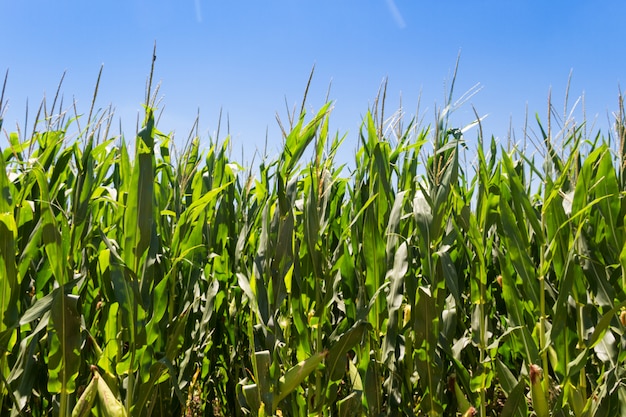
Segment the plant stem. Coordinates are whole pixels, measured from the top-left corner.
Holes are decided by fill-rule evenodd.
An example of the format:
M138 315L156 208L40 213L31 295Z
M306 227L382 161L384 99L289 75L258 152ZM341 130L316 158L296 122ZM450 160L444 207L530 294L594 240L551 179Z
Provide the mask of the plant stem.
M545 290L544 259L544 252L541 250L540 267L541 265L539 280L540 306L539 331L540 343L540 348L543 372L544 372L543 387L544 393L549 393L548 363L548 356L546 342L546 337L545 320L546 316L545 309Z
M486 294L485 281L483 278L483 272L484 272L482 263L481 261L480 270L481 268L480 290L481 292L480 297L479 312L480 316L479 320L480 326L480 364L484 367L486 343L486 335L485 310ZM481 417L486 417L486 408L485 387L483 386L480 391L480 413Z

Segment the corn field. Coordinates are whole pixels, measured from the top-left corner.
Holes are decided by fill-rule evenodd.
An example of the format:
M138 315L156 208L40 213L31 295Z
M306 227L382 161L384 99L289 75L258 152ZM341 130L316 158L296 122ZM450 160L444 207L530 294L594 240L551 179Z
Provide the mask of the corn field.
M18 416L460 416L626 416L626 119L621 102L613 133L586 138L580 125L565 123L556 135L537 119L540 143L536 154L484 137L479 117L471 130L451 125L452 99L438 111L433 125L421 126L396 113L386 119L381 99L363 117L352 169L335 161L346 137L329 131L332 102L309 114L303 108L284 124L283 148L275 159L265 158L252 170L231 159L229 139L214 138L204 150L195 136L179 152L171 136L158 131L154 97L149 88L144 123L133 142L111 132L112 110L89 111L87 116L69 118L60 103L43 104L32 132L7 132L7 147L0 150L0 414Z

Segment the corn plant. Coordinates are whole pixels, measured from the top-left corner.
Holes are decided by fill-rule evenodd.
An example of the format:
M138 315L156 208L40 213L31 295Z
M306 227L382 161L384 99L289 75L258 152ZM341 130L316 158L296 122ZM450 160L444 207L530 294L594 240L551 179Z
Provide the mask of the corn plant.
M149 80L143 123L133 141L111 132L112 109L96 110L94 103L85 117L72 105L72 118L57 94L51 105L43 101L31 130L6 133L7 147L0 150L0 408L3 415L220 416L397 416L597 416L626 414L626 290L625 117L621 100L613 134L587 137L582 128L566 120L561 131L552 132L551 112L546 129L537 117L539 156L484 136L479 115L471 125L455 127L453 87L432 125L422 126L414 118L406 123L401 112L385 115L385 86L361 123L353 165L336 164L348 137L329 132L332 101L309 113L304 102L283 127L282 152L248 169L230 158L231 138L213 137L204 151L196 129L184 144L157 129L156 94Z

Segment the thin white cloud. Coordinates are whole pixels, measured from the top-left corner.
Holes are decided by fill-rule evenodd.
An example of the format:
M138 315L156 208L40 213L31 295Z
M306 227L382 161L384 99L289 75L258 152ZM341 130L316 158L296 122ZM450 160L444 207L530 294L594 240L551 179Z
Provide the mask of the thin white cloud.
M386 0L387 4L388 7L396 23L400 29L406 28L406 24L401 13L400 12L395 3L394 0Z
M200 0L195 0L195 9L196 19L198 23L201 23L202 21L202 14Z

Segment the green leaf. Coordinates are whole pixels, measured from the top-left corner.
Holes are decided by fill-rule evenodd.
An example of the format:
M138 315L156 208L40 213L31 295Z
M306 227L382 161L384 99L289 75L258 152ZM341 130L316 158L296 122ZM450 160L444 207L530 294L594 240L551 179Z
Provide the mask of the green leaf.
M622 308L626 307L626 299L623 302L617 305L612 309L603 315L598 322L595 327L592 334L587 343L587 348L590 349L594 348L604 337L606 332L610 325Z
M141 276L140 271L140 263L150 244L154 217L154 168L154 140L153 136L154 126L154 117L151 110L148 110L146 123L144 127L138 134L136 142L136 159L133 166L129 184L128 193L124 215L124 237L123 256L124 262L137 276Z
M39 364L36 358L39 351L39 342L45 333L50 321L50 312L44 312L33 331L20 342L19 347L19 353L8 377L7 382L13 390L13 395L16 401L14 405L18 410L22 410L30 400L33 393L33 388L38 379L37 376L37 371Z
M372 327L368 322L360 320L355 323L350 329L341 335L337 341L332 344L329 350L327 358L325 362L328 376L332 382L340 379L345 375L347 368L347 355L349 351L362 341L364 334Z
M281 171L286 178L294 168L303 154L305 150L311 142L315 136L319 127L330 111L332 102L328 102L321 108L313 119L303 127L304 121L305 113L301 114L300 119L286 138L283 153L281 159Z
M439 325L440 315L438 314L436 301L432 294L430 289L423 287L419 287L417 303L415 307L414 316L415 346L417 350L416 361L416 369L420 377L420 384L425 394L421 403L425 411L437 413L442 409L439 390L443 370L441 367L436 352L439 334Z
M0 324L0 333L13 326L18 321L18 307L17 303L18 287L18 279L15 256L15 251L16 245L15 240L17 237L17 226L12 214L0 212L0 313L2 317ZM0 353L5 350L7 346L0 345Z
M530 245L521 229L524 225L518 220L505 199L501 199L499 207L501 216L503 240L506 250L506 254L511 263L522 280L523 286L526 290L524 294L533 304L537 309L539 305L539 296L538 281L536 275L536 269L529 255Z
M278 391L274 398L274 409L276 409L278 403L288 396L292 392L315 370L326 356L328 352L320 352L313 355L305 360L300 362L288 370L278 381Z
M59 290L54 298L51 311L51 322L49 327L50 347L48 362L49 377L48 382L48 391L64 395L73 393L76 388L75 381L81 362L80 358L81 340L81 316L78 310L78 296L64 293Z
M386 273L386 280L390 280L390 285L389 292L387 296L387 306L388 316L386 332L383 342L382 357L384 361L388 360L390 355L395 351L396 347L398 335L400 334L402 321L400 315L400 309L403 300L404 278L408 270L408 250L406 242L403 242L398 248L395 254L393 268Z
M105 372L112 373L114 372L117 362L121 359L121 353L119 348L120 344L117 338L121 336L119 332L119 316L119 305L116 301L105 305L103 309L104 323L103 334L104 340L103 345L103 351L101 356L98 360L98 364Z
M500 415L502 417L524 417L528 415L527 404L527 399L525 394L526 384L522 378L509 393L505 404Z

